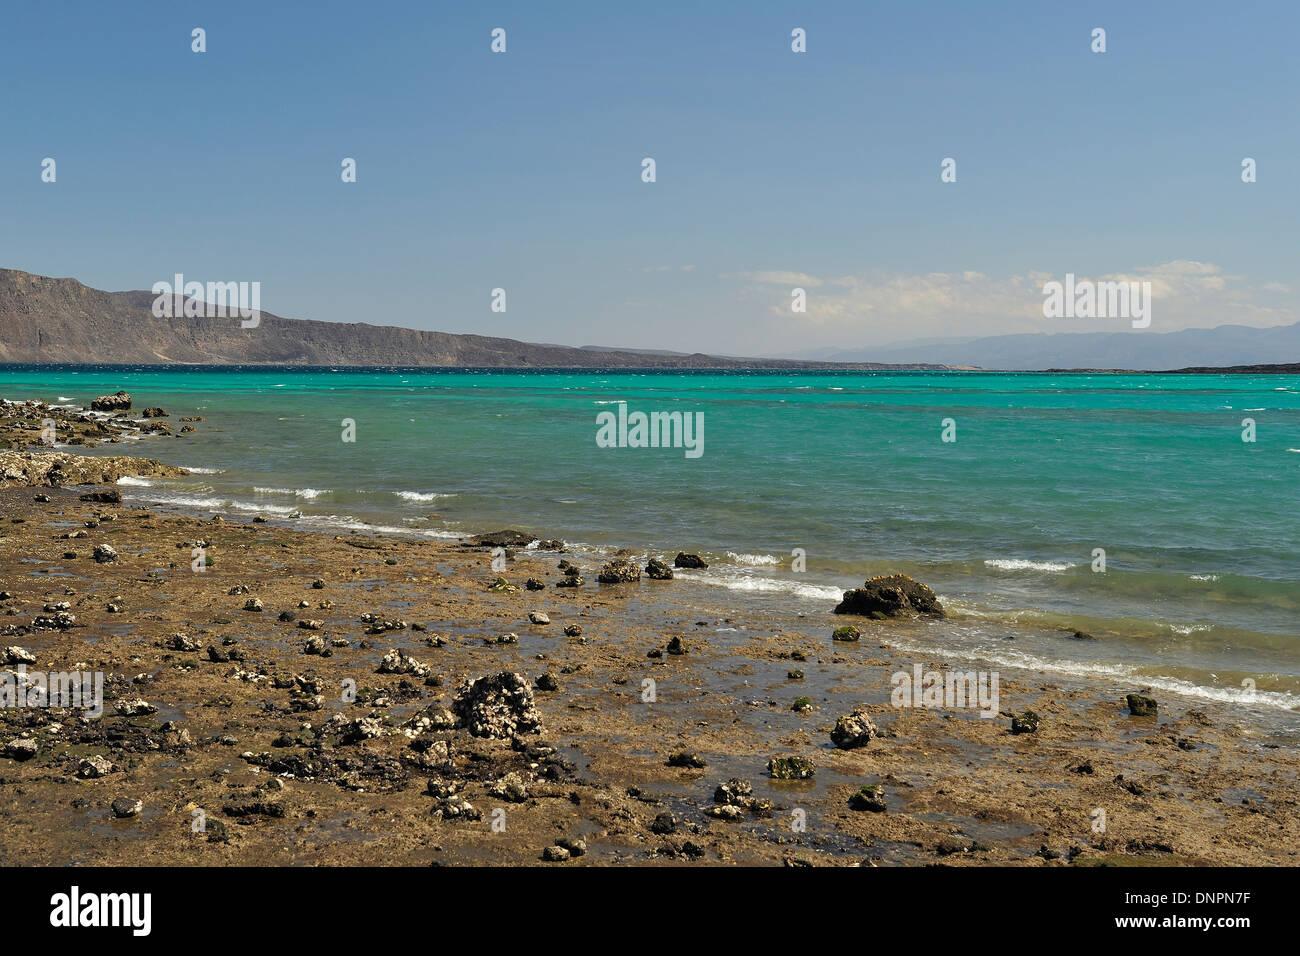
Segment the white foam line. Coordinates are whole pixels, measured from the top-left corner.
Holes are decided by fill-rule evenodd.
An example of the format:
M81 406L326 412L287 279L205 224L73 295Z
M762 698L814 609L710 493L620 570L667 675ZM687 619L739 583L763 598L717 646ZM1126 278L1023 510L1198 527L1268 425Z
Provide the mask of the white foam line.
M1130 691L1143 687L1149 687L1191 698L1247 706L1256 705L1278 710L1293 711L1300 705L1300 697L1287 692L1255 691L1253 700L1246 700L1244 690L1228 687L1222 688L1208 687L1177 678L1144 674L1127 665L1046 660L1033 655L1024 653L1002 654L979 651L964 653L953 647L947 646L942 649L945 655L972 660L982 660L1018 669L1044 671L1082 679L1110 678ZM934 655L937 648L912 646L897 640L890 640L891 645L900 650L923 655Z

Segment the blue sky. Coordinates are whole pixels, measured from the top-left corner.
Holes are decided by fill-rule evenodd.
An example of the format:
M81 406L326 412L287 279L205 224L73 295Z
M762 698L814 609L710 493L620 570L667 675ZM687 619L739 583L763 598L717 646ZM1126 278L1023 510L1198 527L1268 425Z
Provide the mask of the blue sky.
M190 279L261 281L263 308L282 315L500 335L538 341L762 355L1012 331L1124 331L1129 323L1067 325L1041 317L1043 277L1149 277L1157 287L1152 332L1233 322L1267 325L1300 320L1294 300L1300 184L1300 72L1294 52L1300 8L1288 3L483 3L394 2L285 4L217 2L11 4L0 37L0 196L0 266L79 279L100 289L146 288L181 271ZM808 289L808 313L790 312L792 286ZM358 160L358 183L340 182L342 158ZM940 160L957 159L957 183L940 183ZM1240 162L1256 158L1259 182L1241 183ZM1107 29L1107 53L1090 52L1092 28ZM490 52L490 30L507 30L507 53ZM807 54L790 51L792 28L807 30ZM190 52L192 28L207 30L207 53ZM57 160L57 183L40 182L42 158ZM507 312L490 312L492 288L506 288ZM657 160L657 183L640 181L644 156Z

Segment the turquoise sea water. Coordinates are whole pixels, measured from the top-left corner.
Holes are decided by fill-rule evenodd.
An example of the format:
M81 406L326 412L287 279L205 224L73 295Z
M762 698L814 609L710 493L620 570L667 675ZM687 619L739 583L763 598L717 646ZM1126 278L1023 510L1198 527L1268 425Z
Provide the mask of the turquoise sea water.
M206 419L191 437L144 442L129 451L208 470L185 479L122 487L128 499L206 512L262 513L311 528L382 528L443 538L513 526L598 549L622 546L672 555L681 549L704 552L714 566L698 578L738 607L778 606L819 615L867 575L901 569L933 585L955 613L944 640L1070 671L1121 669L1191 692L1233 701L1244 678L1257 682L1256 705L1292 709L1300 695L1300 376L1197 376L1022 373L646 373L305 369L46 368L0 367L0 395L80 405L119 387L134 393L136 410L151 405ZM598 448L596 416L620 403L633 411L703 413L703 455L689 459L682 448ZM1083 628L1100 641L1063 639L1062 627ZM1256 442L1241 440L1246 417L1256 422ZM941 441L945 418L955 422L956 442ZM355 420L355 442L343 442L344 419ZM806 571L795 571L793 550L806 552ZM1105 550L1106 572L1092 570L1098 548Z

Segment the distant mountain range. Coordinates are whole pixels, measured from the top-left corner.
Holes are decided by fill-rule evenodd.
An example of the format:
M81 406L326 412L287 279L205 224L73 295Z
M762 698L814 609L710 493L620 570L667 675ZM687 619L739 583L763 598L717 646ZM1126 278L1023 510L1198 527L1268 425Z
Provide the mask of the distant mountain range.
M1268 363L1300 363L1300 323L1266 329L1234 325L1160 333L1137 331L1008 335L926 340L853 350L824 348L789 358L749 358L645 349L538 344L497 337L424 331L401 327L284 318L263 312L257 328L241 328L238 317L154 317L156 294L144 291L110 293L90 288L73 279L47 277L0 268L0 363L69 364L141 364L698 369L702 368L920 370L971 369L1043 370L1051 369L1208 371L1236 365L1241 370L1260 370Z
M1300 323L1268 328L1224 325L1209 329L1192 329L1163 333L1144 331L1000 335L991 337L921 341L855 350L823 349L801 354L800 358L831 362L860 361L908 363L924 355L924 361L948 366L1016 370L1083 369L1199 370L1229 366L1259 366L1265 363L1300 363Z
M415 330L407 328L281 318L263 311L257 328L242 328L238 317L156 317L152 310L157 295L144 291L110 293L90 288L73 279L44 277L16 270L0 270L0 363L113 364L159 364L470 367L815 369L828 367L869 369L938 368L927 364L888 365L870 362L829 363L824 361L725 357L657 351L531 344L505 338ZM178 297L175 312L183 315Z

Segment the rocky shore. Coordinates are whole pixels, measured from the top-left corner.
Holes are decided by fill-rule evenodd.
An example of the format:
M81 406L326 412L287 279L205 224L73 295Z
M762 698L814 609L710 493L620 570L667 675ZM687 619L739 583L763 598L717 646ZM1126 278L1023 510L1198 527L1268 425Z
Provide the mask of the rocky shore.
M709 573L697 555L618 555L602 566L579 567L560 540L513 530L451 544L384 536L311 533L248 518L167 515L122 503L108 482L123 474L169 475L160 462L94 457L92 466L25 444L0 461L0 672L10 700L0 713L0 864L226 864L569 865L610 864L913 865L1296 864L1300 792L1295 751L1257 733L1241 714L1110 685L1068 686L1035 674L1002 675L998 713L894 705L890 674L970 666L904 654L892 644L901 627L940 625L944 609L930 588L902 576L870 579L820 616L789 621L746 620L690 591L673 568ZM101 674L103 715L87 707L18 706L48 674Z

